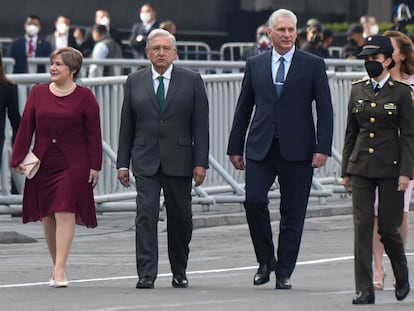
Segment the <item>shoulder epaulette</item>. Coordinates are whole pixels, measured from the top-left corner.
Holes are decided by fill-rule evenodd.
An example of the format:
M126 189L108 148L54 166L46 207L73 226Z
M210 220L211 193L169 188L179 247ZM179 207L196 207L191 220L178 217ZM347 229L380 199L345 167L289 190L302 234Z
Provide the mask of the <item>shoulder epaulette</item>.
M359 80L355 81L354 80L351 84L353 85L358 84L362 82L365 82L369 80L369 77L365 77Z
M409 82L401 80L393 80L396 82L406 85L411 87L411 84Z

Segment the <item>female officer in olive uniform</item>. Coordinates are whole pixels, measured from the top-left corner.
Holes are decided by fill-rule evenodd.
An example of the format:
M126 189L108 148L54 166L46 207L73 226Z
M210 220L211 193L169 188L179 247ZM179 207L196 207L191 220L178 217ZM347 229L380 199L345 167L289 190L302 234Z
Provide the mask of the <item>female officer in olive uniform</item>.
M401 237L397 229L401 224L403 213L403 200L404 192L413 173L414 161L414 109L410 85L392 79L388 71L395 64L392 58L393 48L389 37L382 36L367 37L359 57L365 57L365 65L369 78L355 82L352 88L348 108L347 126L342 159L342 174L344 187L352 196L354 224L355 280L357 296L353 299L352 304L375 304L375 298L372 277L372 248L375 190L378 186L379 198L379 208L378 212L379 232L387 254L390 258L396 281L395 297L402 301L408 294L410 289L407 262Z

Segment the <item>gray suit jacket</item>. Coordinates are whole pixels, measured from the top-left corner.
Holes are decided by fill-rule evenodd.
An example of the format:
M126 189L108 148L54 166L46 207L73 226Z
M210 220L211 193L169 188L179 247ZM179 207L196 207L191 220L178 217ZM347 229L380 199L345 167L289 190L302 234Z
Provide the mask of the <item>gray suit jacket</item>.
M208 101L203 81L198 73L174 66L162 113L160 111L154 90L151 70L150 66L130 75L127 80L123 105L122 109L117 164L117 168L128 167L132 161L132 170L134 175L152 176L156 173L160 166L165 174L172 176L184 176L193 177L193 166L202 166L208 168L209 140L209 114Z

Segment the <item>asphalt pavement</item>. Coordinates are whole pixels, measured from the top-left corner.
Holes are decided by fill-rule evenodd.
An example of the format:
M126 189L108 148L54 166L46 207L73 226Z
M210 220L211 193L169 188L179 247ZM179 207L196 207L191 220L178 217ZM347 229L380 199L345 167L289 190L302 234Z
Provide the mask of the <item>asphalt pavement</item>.
M159 222L159 274L153 290L139 290L134 287L137 282L134 243L134 213L109 213L98 215L98 227L92 230L77 225L76 233L68 263L67 272L70 283L68 288L58 289L48 287L48 280L51 264L43 234L41 223L22 224L19 217L0 215L0 310L64 310L112 311L141 310L287 310L322 310L350 310L362 308L366 310L412 310L414 303L414 291L402 302L396 302L392 285L392 271L388 258L384 258L387 275L384 291L376 291L376 304L372 306L353 306L351 302L354 294L353 251L353 229L350 198L331 198L324 205L314 198L310 202L297 266L291 279L293 290L275 290L275 276L271 275L271 282L261 286L253 286L253 278L257 265L241 205L223 205L211 206L208 212L194 205L194 230L187 273L190 285L188 289L176 289L171 287L171 277L167 253L167 245L164 220ZM278 201L273 201L270 207L275 241L277 241L278 223ZM411 234L407 248L407 257L410 268L414 272L414 240ZM410 218L411 229L414 224L414 217ZM414 280L411 272L411 285Z

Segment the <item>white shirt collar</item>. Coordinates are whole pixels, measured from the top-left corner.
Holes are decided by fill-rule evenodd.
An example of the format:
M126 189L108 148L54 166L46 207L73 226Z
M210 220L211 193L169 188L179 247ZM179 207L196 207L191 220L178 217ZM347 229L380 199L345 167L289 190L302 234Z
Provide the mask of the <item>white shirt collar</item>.
M277 62L281 56L283 56L286 62L290 63L293 57L293 55L295 51L295 46L293 46L288 52L283 55L280 55L273 47L272 53L272 57L274 62Z
M371 82L374 88L377 84L379 84L381 88L383 87L386 82L387 82L390 77L390 73L387 73L387 74L382 80L378 82L371 78Z
M165 78L169 80L171 79L171 75L173 67L173 64L171 64L168 68L162 75ZM151 66L152 76L153 80L157 79L160 75L161 76L158 72L156 72L152 64Z

